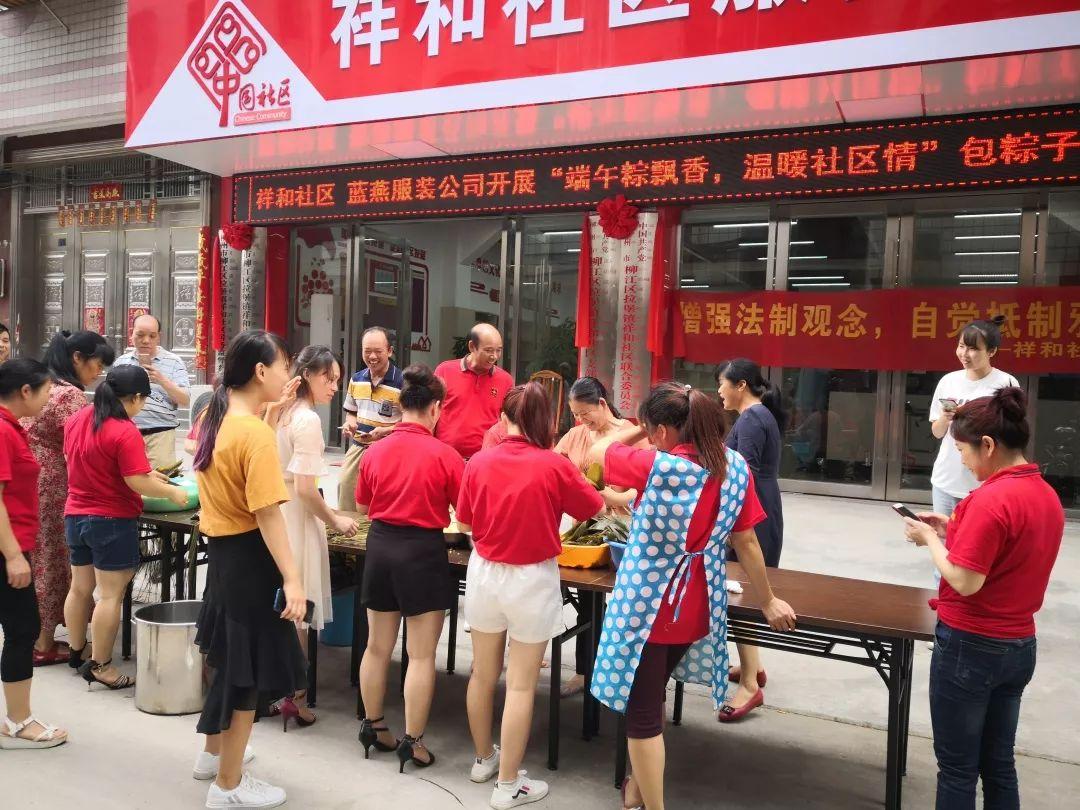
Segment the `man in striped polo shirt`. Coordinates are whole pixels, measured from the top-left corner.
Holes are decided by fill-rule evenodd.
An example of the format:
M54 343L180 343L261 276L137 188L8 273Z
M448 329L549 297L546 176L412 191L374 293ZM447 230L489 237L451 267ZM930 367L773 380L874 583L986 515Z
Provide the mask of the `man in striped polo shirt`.
M402 416L399 400L403 382L402 372L391 361L393 351L389 332L381 327L372 327L363 332L361 348L365 368L355 374L350 381L343 404L346 422L342 429L345 436L353 440L342 463L338 494L338 510L356 512L355 494L361 455L372 443L388 435Z
M130 338L132 348L117 358L113 366L140 365L146 370L151 382L151 393L144 408L133 420L143 437L148 458L155 469L169 467L176 463L176 430L178 426L177 410L190 404L190 378L184 361L178 356L160 347L161 322L155 316L148 313L134 319Z

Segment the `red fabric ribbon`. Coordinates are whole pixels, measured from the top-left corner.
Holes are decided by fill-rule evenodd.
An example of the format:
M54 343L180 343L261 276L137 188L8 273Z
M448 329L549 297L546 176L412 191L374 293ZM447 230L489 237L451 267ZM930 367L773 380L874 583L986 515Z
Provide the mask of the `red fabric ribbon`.
M603 200L598 207L601 228L606 236L620 240L625 239L634 233L638 224L638 208L628 203L624 195L619 195Z
M592 312L592 282L591 229L590 216L586 214L583 220L580 244L577 294L577 315L575 335L575 346L580 349L590 348L592 344L593 331Z
M648 351L654 356L653 371L658 370L658 364L655 359L664 356L667 321L667 316L671 303L671 291L676 285L676 279L671 271L675 266L672 262L672 248L676 243L676 232L681 222L682 208L675 206L659 208L652 261L646 344Z
M194 365L196 369L203 370L207 369L208 355L211 291L211 244L212 234L209 226L202 226L199 231L197 265L197 288Z
M226 243L232 248L238 250L246 250L252 246L254 232L252 227L245 223L226 223L222 227Z
M212 347L215 352L223 351L225 347L224 288L223 274L224 270L221 253L220 239L214 239L212 255Z

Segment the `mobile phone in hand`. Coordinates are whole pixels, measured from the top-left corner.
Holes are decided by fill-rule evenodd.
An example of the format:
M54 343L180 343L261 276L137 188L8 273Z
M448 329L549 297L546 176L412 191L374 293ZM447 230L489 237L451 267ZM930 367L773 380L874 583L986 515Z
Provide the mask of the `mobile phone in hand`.
M286 604L286 600L283 588L278 588L275 595L274 606L275 612L279 615L285 610ZM307 624L311 624L315 603L311 600L306 600L306 607L303 622Z
M909 518L917 521L922 522L920 518L915 513L902 503L894 503L891 507L897 514L904 518Z
M959 406L957 400L952 398L940 398L939 401L942 407L945 412L954 412Z

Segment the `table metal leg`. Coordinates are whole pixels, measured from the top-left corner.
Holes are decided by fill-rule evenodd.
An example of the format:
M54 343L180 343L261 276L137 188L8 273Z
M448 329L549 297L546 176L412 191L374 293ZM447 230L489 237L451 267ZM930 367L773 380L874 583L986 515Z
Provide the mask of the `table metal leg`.
M316 707L317 693L318 649L318 634L314 627L309 627L307 639L308 665L308 686L306 696L308 708L312 708Z
M595 592L583 590L579 592L580 607L579 614L581 620L587 623L588 628L584 633L586 654L583 661L578 661L584 668L584 684L582 714L582 737L587 741L592 738L593 719L592 717L595 700L592 696L590 689L595 662L596 638L597 629L596 624L596 612L595 603L597 596Z
M189 598L196 599L197 583L197 574L199 545L201 536L197 530L193 529L190 539L190 545L188 550L187 573L187 591Z
M902 740L901 723L903 706L904 679L903 674L904 644L899 641L889 642L888 661L888 708L886 797L885 802L886 810L900 810L902 795L901 754Z
M185 600L186 560L186 552L189 535L180 532L174 533L175 545L174 567L175 573L175 592L177 600Z
M160 551L160 573L161 601L166 602L171 601L171 584L173 569L174 552L172 541L172 533L167 531L160 531L159 536L161 546Z
M616 716L617 720L616 725L616 746L615 750L616 754L615 765L615 785L618 789L626 778L627 768L627 747L626 724L626 715L619 712Z
M672 724L680 727L682 719L685 684L680 681L676 681L675 686L673 716Z
M909 729L915 642L906 638L902 643L904 648L904 664L903 668L904 682L901 698L901 729L900 772L903 777L907 772L907 766L909 735Z
M605 613L605 597L603 593L597 592L592 592L592 605L591 628L592 633L591 646L590 674L585 686L585 703L589 711L589 726L586 739L590 739L599 733L601 703L591 694L591 674L594 669Z
M132 630L131 631L132 618L133 582L129 582L125 590L122 605L121 630L121 650L123 660L129 660L131 652Z
M548 741L548 770L557 770L559 755L561 682L561 667L562 661L561 638L557 637L552 640L551 648Z

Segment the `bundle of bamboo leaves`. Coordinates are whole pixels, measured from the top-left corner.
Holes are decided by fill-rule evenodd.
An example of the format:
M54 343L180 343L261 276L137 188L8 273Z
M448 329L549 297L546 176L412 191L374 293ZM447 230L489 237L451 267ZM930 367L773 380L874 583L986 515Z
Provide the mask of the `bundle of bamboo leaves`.
M628 523L621 517L614 515L605 515L580 522L561 536L562 542L567 545L588 546L599 546L610 540L626 543L629 531ZM602 466L593 463L585 472L586 479L600 492L605 486L602 475Z

